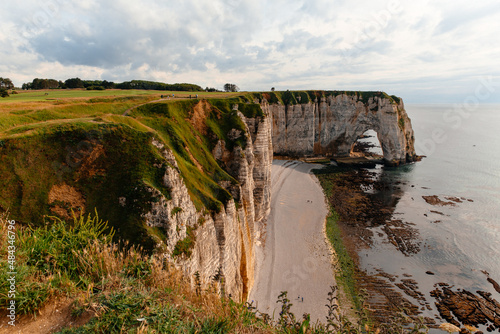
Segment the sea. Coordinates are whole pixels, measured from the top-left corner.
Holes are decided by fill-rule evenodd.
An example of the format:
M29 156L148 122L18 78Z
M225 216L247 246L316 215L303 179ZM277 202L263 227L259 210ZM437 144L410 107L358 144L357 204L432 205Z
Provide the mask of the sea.
M492 279L500 283L500 105L434 104L407 104L405 108L411 120L414 132L416 153L425 156L421 161L394 168L378 167L374 169L379 179L384 179L393 185L378 195L387 197L394 205L393 218L408 224L415 232L414 244L418 245L419 251L407 254L398 251L379 227L373 227L373 246L359 251L360 267L368 273L375 275L381 271L397 277L396 282L408 277L418 282L418 288L430 305L430 310L422 306L422 315L436 319L438 324L446 321L440 319L430 292L444 282L456 290L464 289L471 292L482 291L491 293L493 298L500 302L500 295L487 280L488 275ZM423 196L435 196L443 202L454 203L446 205L434 205L427 202Z

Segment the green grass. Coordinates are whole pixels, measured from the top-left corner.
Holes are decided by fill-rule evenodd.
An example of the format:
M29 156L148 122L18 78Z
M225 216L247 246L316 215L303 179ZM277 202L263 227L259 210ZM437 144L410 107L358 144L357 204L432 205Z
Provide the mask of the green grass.
M8 98L0 99L0 103L5 102L29 102L50 101L56 99L81 98L113 97L114 96L134 96L158 94L161 93L157 91L137 90L106 90L102 91L81 89L49 89L51 90L27 91L18 90L18 94L11 94Z
M50 89L46 90L25 91L17 90L18 94L12 94L6 98L0 98L0 104L3 102L38 102L47 101L52 102L58 99L73 99L78 98L82 99L94 98L96 99L103 98L107 99L131 96L145 96L154 95L159 98L162 95L170 95L174 94L178 97L188 98L190 94L193 99L197 94L199 98L207 98L221 96L236 96L241 94L239 93L209 92L164 91L152 90L132 90L110 89L101 91L99 90L73 89Z
M23 228L17 223L16 230L16 292L17 310L19 314L34 314L53 296L58 292L71 292L78 287L85 288L87 284L101 280L102 276L100 272L94 275L86 268L79 265L81 256L84 249L93 242L104 243L109 243L113 234L112 230L108 230L106 224L96 216L92 219L90 216L86 218L82 217L69 224L57 219L48 226L41 228ZM6 279L8 274L5 236L3 236L1 253L0 305L7 305L8 296L5 292L8 288ZM7 235L5 217L1 217L1 230ZM97 265L92 271L99 270Z
M340 269L336 275L336 279L338 283L351 298L357 310L360 310L361 306L356 285L356 266L352 258L346 248L343 242L342 233L338 224L338 214L332 208L327 218L326 227L326 234L336 253L337 259L340 266Z
M180 256L184 256L188 258L190 257L196 241L196 239L193 228L192 229L189 225L186 230L187 236L183 239L178 241L175 246L172 255L174 257Z
M45 105L47 104L38 105L37 109L31 110L25 110L21 109L23 104L16 104L17 107L11 110L7 110L0 112L0 138L6 134L2 133L15 127L29 124L40 123L49 121L53 122L59 120L68 120L86 118L92 120L96 117L107 115L121 115L125 110L138 104L147 102L151 98L145 97L132 96L116 101L114 98L107 102L89 102L87 101L67 102L56 105Z

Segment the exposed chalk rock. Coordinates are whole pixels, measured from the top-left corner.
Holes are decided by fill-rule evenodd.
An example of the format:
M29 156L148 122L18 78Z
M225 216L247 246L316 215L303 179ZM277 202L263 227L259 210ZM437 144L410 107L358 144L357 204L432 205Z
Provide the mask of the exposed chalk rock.
M383 151L384 159L389 163L396 164L410 162L415 158L414 137L411 122L405 110L402 100L395 101L382 95L370 97L366 104L356 95L340 94L340 95L324 97L313 102L292 105L272 104L262 103L263 109L267 109L272 116L272 137L274 154L300 157L317 155L336 156L349 156L354 143L365 132L371 129L376 131Z
M171 199L167 199L156 189L150 189L157 199L151 204L151 208L144 217L148 226L162 227L168 238L162 242L167 250L165 255L180 267L188 277L194 278L195 273L199 272L201 282L208 285L218 273L223 279L225 293L237 300L244 300L254 281L254 270L255 264L254 253L257 225L263 223L270 210L270 177L273 154L272 150L270 118L266 116L246 119L239 111L238 115L246 125L246 133L230 132L230 136L246 136L247 142L245 149L237 146L230 152L221 139L212 152L215 158L227 163L228 171L238 182L237 186L219 183L230 192L234 198L228 202L220 212L212 215L197 211L177 167L173 153L155 140L154 145L159 148L166 159L172 166L167 166L163 181L164 185L170 189ZM195 231L196 242L190 257L180 256L173 259L171 255L178 241L186 238L188 226Z

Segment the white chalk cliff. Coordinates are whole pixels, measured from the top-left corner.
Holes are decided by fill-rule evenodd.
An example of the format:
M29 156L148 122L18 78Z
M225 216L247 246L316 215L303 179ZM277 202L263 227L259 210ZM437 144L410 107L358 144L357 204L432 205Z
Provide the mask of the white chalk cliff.
M370 97L366 103L361 100L358 95L341 94L334 96L322 97L312 102L292 105L274 104L269 105L265 103L262 108L267 109L272 118L272 138L274 154L299 157L318 155L335 156L349 156L353 145L367 130L376 130L383 152L384 158L388 163L397 164L413 161L415 156L413 131L411 126L411 122L405 110L402 100L396 101L383 95Z

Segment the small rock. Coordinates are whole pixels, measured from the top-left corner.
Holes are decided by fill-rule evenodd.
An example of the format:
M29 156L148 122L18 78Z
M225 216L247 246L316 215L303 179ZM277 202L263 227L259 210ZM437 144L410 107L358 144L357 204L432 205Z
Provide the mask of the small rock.
M436 275L431 271L426 271L426 274L431 275Z

